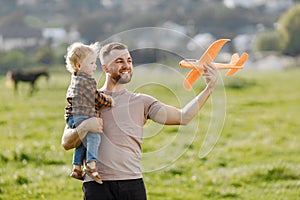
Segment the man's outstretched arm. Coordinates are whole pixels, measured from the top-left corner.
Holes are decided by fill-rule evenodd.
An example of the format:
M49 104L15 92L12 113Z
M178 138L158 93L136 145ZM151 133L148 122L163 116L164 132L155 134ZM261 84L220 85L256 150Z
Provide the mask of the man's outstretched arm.
M103 131L103 122L101 118L99 118L93 117L83 121L79 126L73 129L69 127L66 124L62 138L62 145L65 150L69 150L78 147L81 142L88 132L97 132L99 133Z
M154 116L150 116L152 120L161 124L172 125L185 125L189 123L195 116L204 105L214 89L217 79L217 71L213 64L209 64L205 66L206 70L203 74L204 79L205 77L206 84L206 88L198 95L193 99L183 108L182 109L178 109L172 106L168 105L164 105L158 110Z

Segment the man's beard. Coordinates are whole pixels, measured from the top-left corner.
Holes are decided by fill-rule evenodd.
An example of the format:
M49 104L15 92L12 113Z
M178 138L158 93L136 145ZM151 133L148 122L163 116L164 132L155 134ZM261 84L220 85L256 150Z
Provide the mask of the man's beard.
M117 83L121 84L125 84L131 81L132 75L132 73L127 73L129 74L117 75L112 77Z

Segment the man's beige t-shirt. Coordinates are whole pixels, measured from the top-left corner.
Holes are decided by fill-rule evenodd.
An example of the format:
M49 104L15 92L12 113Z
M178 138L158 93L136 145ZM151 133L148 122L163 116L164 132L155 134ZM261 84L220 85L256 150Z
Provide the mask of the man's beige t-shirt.
M105 92L106 95L111 95L115 102L115 106L101 111L101 115L103 119L103 134L101 134L101 141L99 149L97 167L102 180L121 180L142 178L142 174L140 160L142 155L143 127L147 119L154 115L162 105L159 101L149 95L141 94L135 94L125 89L121 91L112 93ZM85 181L91 180L87 175Z

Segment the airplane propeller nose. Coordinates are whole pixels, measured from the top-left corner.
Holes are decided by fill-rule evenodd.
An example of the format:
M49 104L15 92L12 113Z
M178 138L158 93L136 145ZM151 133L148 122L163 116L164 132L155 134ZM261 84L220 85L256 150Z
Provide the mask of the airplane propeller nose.
M179 62L179 64L182 68L183 67L183 60Z

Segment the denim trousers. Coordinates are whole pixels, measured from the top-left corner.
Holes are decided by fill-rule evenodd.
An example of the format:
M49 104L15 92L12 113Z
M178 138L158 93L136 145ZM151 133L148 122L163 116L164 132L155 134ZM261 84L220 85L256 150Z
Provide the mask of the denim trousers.
M86 158L86 162L97 161L98 157L98 150L101 140L100 134L96 133L88 132L86 136L84 137L82 142L75 150L73 158L73 164L76 165L83 165L83 161L85 157ZM79 116L75 115L73 116L69 116L67 119L67 123L71 128L75 128L77 126L83 121L89 118L89 116Z

